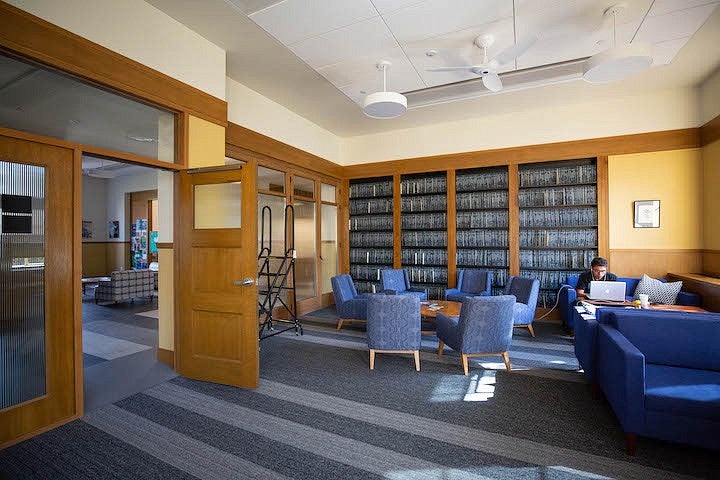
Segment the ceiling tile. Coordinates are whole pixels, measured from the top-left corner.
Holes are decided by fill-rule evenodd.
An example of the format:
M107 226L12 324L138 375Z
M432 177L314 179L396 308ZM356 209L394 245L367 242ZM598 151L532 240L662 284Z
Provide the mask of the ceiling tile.
M401 44L412 42L431 37L488 23L512 16L512 0L453 0L451 7L446 0L427 0L425 2L407 7L383 16L389 27Z
M681 38L692 36L702 25L716 8L716 3L701 6L657 16L649 17L644 21L636 37L637 41L656 43Z
M377 16L377 12L369 0L334 0L330 2L326 0L287 0L248 16L255 22L282 43L288 45L364 20Z
M682 38L654 44L652 48L653 62L653 66L662 66L671 63L673 59L682 48L686 44L690 37Z
M380 17L376 17L369 20L353 24L303 41L290 46L291 50L313 68L317 68L365 56L373 52L380 52L390 50L398 46L394 38Z
M661 15L698 6L705 5L718 2L710 0L655 0L655 1L649 14L649 17Z
M225 0L226 3L237 9L244 14L248 15L281 2L283 0Z
M398 91L421 88L424 86L417 73L401 48L397 47L388 51L380 52L346 62L337 63L317 69L321 74L338 88L356 84L366 84L370 92L382 88L382 71L377 69L377 64L384 60L391 62L391 65L387 71L387 84L389 90Z
M424 2L425 0L371 0L377 10L381 14L383 14L391 12L407 6Z

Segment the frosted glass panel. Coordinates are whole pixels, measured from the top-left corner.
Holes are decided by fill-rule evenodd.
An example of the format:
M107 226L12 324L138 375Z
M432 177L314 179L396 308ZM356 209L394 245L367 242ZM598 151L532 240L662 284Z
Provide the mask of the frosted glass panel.
M316 233L315 202L296 201L294 206L295 210L295 244L297 252L296 269L296 289L297 301L301 301L305 299L315 297L316 293L315 277L316 273Z
M338 257L337 238L337 207L332 205L322 205L321 212L321 275L322 293L332 293L331 278L337 274L337 261Z
M0 256L0 410L41 396L46 393L45 329L44 304L45 234L44 230L45 214L45 168L0 161Z
M321 186L321 199L323 202L327 202L336 203L336 187L332 185L322 183Z
M293 181L294 183L294 195L304 197L310 199L315 199L314 190L314 181L311 179L295 176Z
M285 193L285 173L275 170L260 166L257 168L257 189L262 190L280 193Z
M194 229L212 229L241 228L241 203L242 189L241 182L196 185L194 193Z

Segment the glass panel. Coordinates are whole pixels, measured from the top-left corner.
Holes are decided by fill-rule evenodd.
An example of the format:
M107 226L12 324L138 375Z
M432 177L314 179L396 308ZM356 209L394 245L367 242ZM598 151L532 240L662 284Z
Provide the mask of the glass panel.
M0 230L0 322L0 410L41 396L46 393L45 330L44 305L44 271L45 172L43 167L0 161L0 215L2 219Z
M316 293L315 277L316 273L316 231L315 202L296 201L294 205L295 211L295 244L297 252L296 269L296 297L297 301L315 297Z
M334 203L336 202L336 186L322 183L321 186L321 200L325 202L329 202Z
M260 166L257 167L257 189L261 190L281 193L285 193L285 173L280 171L275 170Z
M258 194L258 253L264 247L270 248L272 255L279 256L284 254L285 243L284 238L285 232L283 219L285 210L286 201L285 197L263 194ZM268 284L273 280L267 277L260 277L258 286L260 290L269 290ZM280 269L281 259L270 259L269 271L275 272ZM269 213L265 212L265 225L263 225L262 212L265 206L270 208ZM287 301L287 296L286 291L282 291L281 295L282 301ZM259 301L262 303L266 297L260 294ZM263 265L259 264L258 269Z
M0 55L0 76L3 86L0 96L0 126L84 144L142 156L172 163L175 158L175 118L174 114L84 83L74 78L5 56Z
M332 288L330 279L337 274L338 249L337 240L337 206L331 205L321 205L321 265L322 267L321 274L322 294L332 292Z
M241 182L195 185L194 194L194 229L202 229L241 228L241 203L242 189Z
M303 177L295 176L294 179L294 195L312 199L314 199L314 181Z

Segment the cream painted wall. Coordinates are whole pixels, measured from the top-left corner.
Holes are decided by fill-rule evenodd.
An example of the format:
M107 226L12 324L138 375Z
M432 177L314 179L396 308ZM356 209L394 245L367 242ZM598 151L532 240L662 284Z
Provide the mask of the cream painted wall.
M157 174L158 194L158 242L165 243L170 243L174 241L174 204L173 199L175 173L171 172L158 170Z
M159 348L174 351L174 290L173 286L174 278L174 249L158 249L158 262L159 266L158 277L158 343Z
M703 169L700 149L683 150L614 156L609 157L609 249L703 249ZM637 200L660 200L660 228L633 228L633 203Z
M190 115L189 120L188 167L195 168L224 165L225 163L225 128L218 125Z
M697 93L695 89L676 89L595 102L566 105L549 105L544 108L490 116L479 115L473 119L343 139L341 155L341 164L354 164L528 145L693 127L698 126L699 119Z
M65 0L59 1L37 0L7 0L8 3L94 42L219 98L225 100L225 51L149 4L141 0Z
M232 122L323 158L340 164L340 147L341 139L337 136L262 95L227 77L228 120Z
M704 248L710 250L720 250L720 214L718 214L717 206L720 205L720 140L716 140L702 148L703 173L704 191L704 204L706 207L704 213Z
M720 114L720 67L715 72L708 77L702 84L699 90L699 97L701 117L701 124L704 124L711 120Z

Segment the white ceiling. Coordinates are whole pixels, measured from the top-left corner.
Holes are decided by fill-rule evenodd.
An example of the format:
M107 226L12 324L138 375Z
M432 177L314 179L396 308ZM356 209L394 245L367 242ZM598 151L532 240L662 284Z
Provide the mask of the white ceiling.
M145 0L227 51L227 76L343 138L474 117L547 106L558 101L569 104L643 93L651 90L696 86L720 66L720 11L717 0L628 0L629 7L618 16L618 38L628 40L637 32L636 39L654 43L655 64L663 64L625 81L604 85L592 85L579 81L512 92L510 87L498 94L486 95L487 91L478 82L475 98L411 110L405 116L390 120L367 119L357 104L362 92L380 90L382 78L373 65L385 58L394 63L388 79L390 89L406 91L464 78L462 74L431 73L423 70L433 62L448 64L460 61L480 62L480 51L471 44L476 35L490 31L498 36L490 56L513 43L512 0L263 0ZM618 2L611 0L516 0L517 38L536 33L540 40L518 60L518 69L550 62L588 56L610 46L611 24L602 21L602 11ZM429 47L442 53L432 58L424 56ZM279 38L268 34L254 19Z

